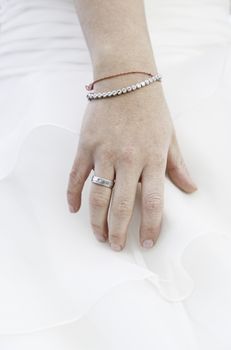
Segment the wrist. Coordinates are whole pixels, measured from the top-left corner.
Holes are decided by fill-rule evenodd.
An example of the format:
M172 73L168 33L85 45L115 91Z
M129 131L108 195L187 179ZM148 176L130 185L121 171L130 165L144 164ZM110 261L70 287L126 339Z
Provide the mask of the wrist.
M130 49L125 52L120 50L112 50L109 48L104 50L104 52L99 52L94 55L93 64L93 79L96 80L106 76L124 72L139 71L148 72L153 74L157 73L157 69L151 48L150 50Z

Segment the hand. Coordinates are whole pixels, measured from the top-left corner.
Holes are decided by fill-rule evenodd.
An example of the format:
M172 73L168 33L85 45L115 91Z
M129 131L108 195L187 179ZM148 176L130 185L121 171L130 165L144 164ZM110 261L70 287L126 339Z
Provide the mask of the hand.
M141 181L141 210L140 243L144 248L151 248L156 241L160 233L163 209L165 172L167 172L171 180L182 190L189 193L194 192L197 188L191 179L187 170L178 146L175 132L162 88L161 83L155 83L136 91L120 96L92 101L88 103L83 119L77 153L70 175L67 196L71 212L77 212L81 205L81 194L84 184L93 168L96 175L117 181L112 189L92 183L91 186L89 202L90 206L90 220L93 231L97 239L101 241L109 240L112 249L119 251L125 246L128 226L132 215L138 182ZM110 83L101 82L97 86L100 91L106 90L99 87Z

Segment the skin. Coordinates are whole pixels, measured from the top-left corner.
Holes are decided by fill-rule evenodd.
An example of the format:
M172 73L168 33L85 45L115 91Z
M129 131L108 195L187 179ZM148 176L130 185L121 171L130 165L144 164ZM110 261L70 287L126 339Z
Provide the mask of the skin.
M160 233L164 204L164 185L166 173L178 188L189 194L198 189L192 180L187 169L178 144L176 134L161 83L157 82L133 92L114 97L88 102L83 118L77 151L69 177L67 196L70 211L74 213L80 210L81 204L81 196L84 184L93 168L96 175L116 181L113 189L91 183L89 202L91 227L96 238L102 242L108 242L113 250L119 251L125 247L128 227L133 211L138 182L141 182L141 209L140 244L145 248L151 248L155 243ZM92 61L94 80L113 74L129 71L141 71L157 73L157 69L147 27L143 0L75 0L76 8L80 23L88 46ZM132 84L148 78L145 74L136 73L97 82L94 87L95 92L111 90Z

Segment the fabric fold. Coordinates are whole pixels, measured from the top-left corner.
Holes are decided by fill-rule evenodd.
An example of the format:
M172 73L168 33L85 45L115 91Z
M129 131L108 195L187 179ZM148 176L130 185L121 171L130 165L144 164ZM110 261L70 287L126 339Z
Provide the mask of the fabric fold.
M129 228L126 248L118 254L94 238L89 221L88 195L91 184L89 178L84 185L81 210L75 215L69 213L66 198L67 181L78 143L80 128L87 102L84 86L93 79L90 59L75 11L73 0L0 0L0 112L0 275L1 279L0 298L0 347L4 350L21 349L48 350L77 349L112 350L134 348L188 350L226 350L231 348L229 329L231 308L231 287L230 188L231 168L229 163L230 129L231 33L228 18L228 0L192 1L164 0L146 1L146 12L150 35L159 69L163 77L163 85L182 152L188 168L198 186L198 191L190 195L182 192L166 178L165 189L165 205L161 234L154 248L146 251L139 245L139 230L141 210L141 187L138 183L134 209Z

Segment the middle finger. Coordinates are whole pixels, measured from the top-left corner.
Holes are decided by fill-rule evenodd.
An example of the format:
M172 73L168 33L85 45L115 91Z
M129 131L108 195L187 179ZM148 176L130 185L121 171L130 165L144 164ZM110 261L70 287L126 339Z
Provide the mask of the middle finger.
M112 194L109 222L109 241L111 248L117 251L121 250L124 247L126 240L128 225L130 221L132 214L136 195L138 180L139 180L140 172L137 170L132 170L128 169L124 166L120 166L116 171L116 179Z

